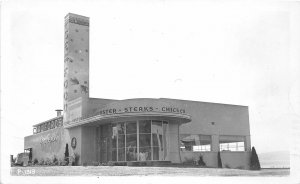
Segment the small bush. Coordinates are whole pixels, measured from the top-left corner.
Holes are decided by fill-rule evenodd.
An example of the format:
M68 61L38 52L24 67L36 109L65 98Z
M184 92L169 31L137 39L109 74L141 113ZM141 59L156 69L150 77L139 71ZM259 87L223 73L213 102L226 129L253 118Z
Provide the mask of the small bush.
M75 158L72 156L71 155L68 159L69 163L67 164L71 166L74 165L75 165Z
M69 157L65 157L64 160L64 161L66 164L67 166L69 163Z
M54 156L51 163L52 166L59 165L58 160L55 155Z
M75 155L75 160L74 158L75 162L75 165L79 165L79 161L80 155L77 153L73 154Z
M65 149L64 157L66 162L67 162L68 165L69 161L69 153L68 144L66 144Z
M109 164L102 162L104 163L100 163L101 166L107 166Z
M61 166L65 166L68 165L66 161L64 160L61 162Z
M114 166L114 163L111 161L109 161L108 164L108 166Z
M51 164L52 166L52 160L49 158L47 158L46 161L46 165L50 166Z
M250 169L253 170L260 170L261 168L260 164L256 151L254 147L252 147L252 150L250 162Z
M58 160L54 154L54 156L52 161L53 163L58 162Z
M37 158L35 158L33 162L34 165L38 165L39 163Z
M204 156L200 155L198 163L199 166L205 167L206 165L207 164L203 161L203 157Z
M45 162L43 158L39 161L39 165L45 165Z
M62 161L63 161L60 157L58 160L58 165L61 166L62 165Z
M218 168L222 168L222 162L221 158L220 151L218 151Z

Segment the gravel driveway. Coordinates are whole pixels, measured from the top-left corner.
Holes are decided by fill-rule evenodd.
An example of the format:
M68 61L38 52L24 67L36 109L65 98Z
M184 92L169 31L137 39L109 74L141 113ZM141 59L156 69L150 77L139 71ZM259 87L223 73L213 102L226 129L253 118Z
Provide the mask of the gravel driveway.
M11 175L16 176L289 176L291 170L287 169L263 169L259 171L254 171L233 169L229 169L223 168L224 169L212 168L193 168L171 167L139 167L117 166L85 166L87 167L79 166L48 166L44 167L11 167Z

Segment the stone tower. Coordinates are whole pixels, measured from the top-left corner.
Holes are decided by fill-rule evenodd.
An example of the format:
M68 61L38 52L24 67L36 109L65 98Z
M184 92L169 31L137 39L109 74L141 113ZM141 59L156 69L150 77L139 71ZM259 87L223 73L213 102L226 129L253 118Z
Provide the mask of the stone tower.
M89 19L90 18L70 13L65 16L65 32L64 55L64 112L64 116L65 122L68 118L66 117L70 110L70 104L74 104L79 98L81 100L89 98Z

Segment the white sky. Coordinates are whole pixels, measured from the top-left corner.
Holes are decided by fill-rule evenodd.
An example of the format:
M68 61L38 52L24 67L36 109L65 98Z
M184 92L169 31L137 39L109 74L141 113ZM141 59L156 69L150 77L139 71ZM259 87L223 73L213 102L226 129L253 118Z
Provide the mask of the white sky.
M101 98L122 99L148 97L156 98L160 97L243 105L249 106L251 139L258 152L288 150L291 143L290 128L292 124L300 121L299 44L299 4L293 3L262 3L256 4L214 1L158 1L131 1L126 2L92 1L58 1L28 2L14 1L2 4L1 25L2 55L1 64L1 146L7 154L15 154L23 151L23 137L32 134L32 125L56 116L55 109L63 109L64 16L70 12L90 17L90 97Z

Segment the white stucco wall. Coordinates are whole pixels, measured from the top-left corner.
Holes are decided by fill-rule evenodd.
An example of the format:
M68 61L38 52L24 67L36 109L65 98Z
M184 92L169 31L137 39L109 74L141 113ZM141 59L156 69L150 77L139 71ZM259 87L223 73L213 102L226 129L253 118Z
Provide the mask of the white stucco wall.
M169 142L168 146L169 160L173 163L180 163L179 150L179 136L178 138L179 130L179 124L177 123L170 123L169 126Z

